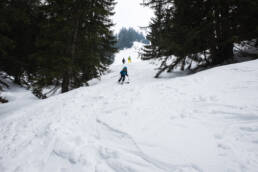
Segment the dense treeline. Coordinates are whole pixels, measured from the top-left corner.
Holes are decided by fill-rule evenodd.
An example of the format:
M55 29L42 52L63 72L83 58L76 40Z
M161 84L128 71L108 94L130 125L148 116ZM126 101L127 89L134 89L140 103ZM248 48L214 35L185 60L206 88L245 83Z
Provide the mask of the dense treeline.
M255 42L251 45L257 46L258 30L258 1L248 0L163 0L144 0L143 4L154 9L155 13L155 18L153 18L149 27L150 31L147 37L152 43L149 45L145 46L142 58L146 60L151 59L158 59L162 61L159 71L156 76L157 77L164 71L171 71L178 67L182 68L180 70L190 69L193 63L197 64L197 68L202 67L212 66L228 62L234 58L234 43L240 43L243 41Z
M145 44L149 44L149 42L142 33L137 32L135 29L131 28L125 29L127 28L122 28L119 32L117 36L117 42L116 47L120 50L124 49L125 48L131 48L133 46L133 42L138 41L136 42L141 42Z
M0 71L3 71L14 78L15 82L19 84L26 84L32 87L35 94L40 97L45 97L41 90L49 86L54 86L54 90L61 87L61 91L65 92L83 85L93 78L98 77L106 70L108 65L112 63L113 54L117 51L114 47L116 40L111 30L112 24L110 17L114 14L113 11L115 3L114 0L47 0L43 1L39 0L9 0L0 2Z

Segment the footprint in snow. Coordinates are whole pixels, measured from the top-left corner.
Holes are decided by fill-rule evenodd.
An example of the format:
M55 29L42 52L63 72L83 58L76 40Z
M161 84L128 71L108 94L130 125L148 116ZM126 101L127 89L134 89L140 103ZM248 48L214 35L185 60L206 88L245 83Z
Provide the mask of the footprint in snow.
M226 145L222 144L218 144L217 147L222 149L225 150L230 150L230 147Z
M258 140L253 140L252 143L257 144L258 144Z
M258 132L258 128L244 127L240 127L241 130L249 132Z

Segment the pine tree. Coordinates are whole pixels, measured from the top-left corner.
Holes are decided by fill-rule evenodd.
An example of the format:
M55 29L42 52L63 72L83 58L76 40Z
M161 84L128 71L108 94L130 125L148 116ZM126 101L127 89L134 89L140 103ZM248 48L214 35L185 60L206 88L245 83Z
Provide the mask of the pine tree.
M35 49L34 43L37 32L38 31L36 23L37 19L37 7L40 3L39 0L33 0L29 1L23 0L12 0L6 1L0 3L0 19L0 37L1 41L0 46L0 58L1 62L0 65L0 69L6 72L15 78L15 82L19 84L26 83L23 78L29 73L32 72L34 67L33 62L29 57Z
M131 48L133 46L133 42L138 41L136 42L141 42L147 44L150 42L145 38L143 34L138 32L133 28L129 27L131 28L122 28L119 32L117 36L117 44L115 46L119 49L121 50L125 48Z
M234 43L238 43L244 40L257 39L257 25L253 24L257 22L257 2L246 1L240 0L241 1L231 0L226 1L220 0L209 1L203 0L194 0L190 1L184 0L165 1L153 0L149 0L143 4L149 6L155 10L155 16L150 25L150 32L148 36L151 42L151 45L145 47L143 57L143 59L149 59L156 58L162 61L159 71L156 76L157 77L164 71L170 71L179 66L183 70L191 67L192 62L194 61L198 64L197 67L218 65L233 59L233 47ZM251 22L247 22L247 18L249 18ZM243 12L249 10L250 11L245 13ZM250 33L246 33L248 29Z
M47 97L42 92L43 88L50 86L54 86L54 92L57 88L61 87L62 92L66 92L74 88L84 85L92 78L100 77L112 61L116 50L113 46L116 42L111 28L113 24L110 18L112 16L115 3L114 0L73 0L47 0L43 1L37 0L11 0L0 2L0 55L0 71L6 72L9 76L13 76L18 84L26 83L33 87L33 92L39 97L43 98Z
M66 0L61 1L57 0L48 0L42 9L45 13L45 21L41 25L42 31L38 39L37 44L40 51L34 55L39 59L39 71L33 80L36 80L34 87L36 92L40 92L41 89L50 85L61 86L63 93L87 83L90 79L100 76L106 70L111 58L116 50L114 47L115 39L111 30L112 24L110 17L113 13L113 8L115 4L113 0L94 0L88 1L78 0L74 1Z

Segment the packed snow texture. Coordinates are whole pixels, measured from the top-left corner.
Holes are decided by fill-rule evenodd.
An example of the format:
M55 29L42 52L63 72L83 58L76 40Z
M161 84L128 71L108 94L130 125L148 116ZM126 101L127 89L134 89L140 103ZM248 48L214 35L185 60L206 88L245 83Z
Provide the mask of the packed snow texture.
M111 67L109 73L103 76L100 82L92 81L90 87L84 87L44 100L36 100L29 92L16 88L12 91L3 93L4 97L11 98L9 103L0 105L0 172L257 172L258 164L258 60L219 67L187 76L179 76L175 74L165 74L159 79L154 79L155 67L147 62L137 59L136 49L140 48L141 44L135 44L133 48L121 51L117 54L115 63ZM132 63L127 65L131 84L118 84L119 72L122 67L122 58L131 55Z

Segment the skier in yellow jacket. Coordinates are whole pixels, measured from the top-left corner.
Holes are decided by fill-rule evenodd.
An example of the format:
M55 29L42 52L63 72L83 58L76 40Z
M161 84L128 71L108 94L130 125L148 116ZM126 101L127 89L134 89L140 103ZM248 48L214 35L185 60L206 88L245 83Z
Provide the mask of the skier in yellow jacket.
M128 63L129 63L133 62L131 61L131 57L129 55L128 59Z

